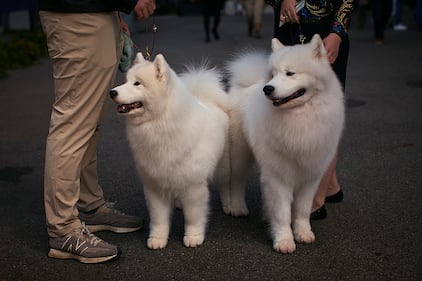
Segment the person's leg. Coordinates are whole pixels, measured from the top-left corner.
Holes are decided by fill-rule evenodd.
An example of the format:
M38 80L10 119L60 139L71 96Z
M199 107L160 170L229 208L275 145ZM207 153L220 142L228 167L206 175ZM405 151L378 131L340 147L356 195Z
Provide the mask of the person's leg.
M210 17L208 13L204 13L203 16L203 23L205 34L205 40L206 42L210 42Z
M312 213L313 213L323 208L325 201L330 185L333 181L333 177L336 177L336 172L337 154L336 154L326 171L321 180L317 191L314 197L312 208ZM326 213L320 217L314 218L315 219L321 219L325 218L326 214ZM312 215L311 213L311 217L312 219Z
M97 147L100 125L101 120L107 110L108 98L108 92L113 87L119 59L122 52L123 44L121 37L121 28L118 24L114 26L113 31L103 33L103 39L106 40L111 37L115 44L110 44L106 47L101 45L99 40L95 40L94 44L98 44L93 49L93 50L101 48L109 55L103 54L109 57L109 61L106 69L100 69L97 71L91 71L91 77L86 80L97 81L99 82L94 83L98 93L102 93L99 97L103 101L99 101L101 110L98 117L95 117L97 121L97 124L88 144L87 149L81 164L81 192L78 204L78 208L83 211L89 211L95 209L104 204L104 198L102 189L99 185L98 181L97 166ZM96 104L95 100L92 104Z
M343 38L339 48L338 56L336 60L332 65L332 67L338 78L342 86L343 90L345 90L346 82L346 76L348 60L348 56L350 48L350 44L349 37L347 36Z
M221 15L219 10L215 11L213 26L212 31L213 34L215 39L217 40L221 39L220 38L219 34L218 29L221 19Z
M242 3L244 7L246 15L247 24L248 28L248 36L252 36L253 28L253 0L243 0Z
M254 26L253 29L254 36L257 38L261 38L261 34L262 20L264 9L265 4L264 0L256 0L254 4L253 21Z
M383 44L384 40L384 32L385 28L383 10L383 4L382 2L386 0L372 0L372 12L374 28L374 35L376 42L376 44Z
M96 131L108 91L112 85L117 68L117 64L122 48L120 23L116 13L87 14L70 14L43 12L40 17L48 39L49 53L53 61L53 71L55 86L55 100L52 111L49 131L46 148L44 193L45 197L45 207L48 233L50 237L60 237L81 226L76 205L79 200L80 206L101 205L104 201L102 192L97 180L95 159Z
M391 1L386 1L382 3L383 17L383 27L384 31L386 29L391 18L392 8L393 8L392 3Z
M337 176L336 169L334 169L333 175L332 175L330 184L329 185L326 196L327 197L339 194L340 191L341 193L341 188L339 183L338 180Z
M358 16L357 14L358 24L358 28L362 29L365 27L366 21L366 16L367 10L369 5L368 0L360 0L358 3L357 10Z
M394 3L392 9L394 11L393 15L394 19L394 25L397 25L402 23L402 15L403 7L404 3L403 0L394 0Z
M416 24L419 31L422 31L422 0L417 0L416 5L413 16L415 24Z

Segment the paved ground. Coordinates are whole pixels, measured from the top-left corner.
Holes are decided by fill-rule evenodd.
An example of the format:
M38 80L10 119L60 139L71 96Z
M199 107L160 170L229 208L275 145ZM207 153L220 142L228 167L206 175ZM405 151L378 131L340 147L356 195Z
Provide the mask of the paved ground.
M181 212L175 212L168 248L158 251L151 251L146 248L147 229L131 234L98 233L100 237L121 246L123 254L119 261L96 265L85 265L77 262L49 259L46 255L48 249L42 198L43 190L43 159L52 93L51 66L47 58L31 68L11 72L9 78L0 80L0 226L0 280L258 280L422 280L422 228L420 224L422 200L422 34L411 25L411 30L399 33L389 30L386 35L386 44L380 48L374 45L371 28L362 30L354 28L350 31L351 47L347 91L347 125L340 149L338 175L346 196L343 203L327 205L328 219L312 223L317 239L314 245L300 245L293 255L283 255L273 252L266 224L262 220L259 184L256 172L251 174L248 186L247 201L250 208L250 217L239 219L222 215L215 191L212 200L212 211L205 243L197 249L189 249L182 246L183 224ZM245 20L240 17L224 17L221 26L221 41L204 44L201 17L159 16L155 18L159 31L155 41L154 53L163 53L174 68L179 71L184 63L197 62L208 56L213 64L220 65L237 51L252 48L268 48L272 32L272 15L265 16L263 40L247 38ZM137 178L125 138L123 119L115 114L114 108L110 106L99 147L99 167L102 185L108 198L113 201L124 211L148 218L140 182ZM142 32L135 35L134 40L141 47L152 42L152 34ZM119 75L117 84L124 78Z

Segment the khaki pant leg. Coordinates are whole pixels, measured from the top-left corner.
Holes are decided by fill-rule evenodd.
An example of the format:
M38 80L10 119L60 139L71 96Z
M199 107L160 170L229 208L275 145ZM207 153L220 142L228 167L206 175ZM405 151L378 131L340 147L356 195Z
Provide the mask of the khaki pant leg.
M253 14L253 24L261 26L262 24L262 19L265 5L265 1L263 0L256 0L254 1Z
M98 182L96 167L96 147L98 135L98 127L108 96L108 91L112 88L122 47L121 29L117 13L59 13L40 11L41 22L47 38L49 54L53 62L53 72L55 87L55 99L52 109L49 131L46 147L44 191L44 199L48 234L52 237L62 236L81 224L77 217L78 213L77 204L83 207L97 207L104 202L103 194Z
M253 21L254 2L253 0L243 0L242 3L246 13L247 20L252 23Z

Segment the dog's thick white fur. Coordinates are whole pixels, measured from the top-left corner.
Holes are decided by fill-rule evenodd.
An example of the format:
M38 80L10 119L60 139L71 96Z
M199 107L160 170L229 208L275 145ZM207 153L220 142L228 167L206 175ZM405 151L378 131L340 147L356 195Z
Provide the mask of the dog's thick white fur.
M208 183L213 179L219 188L224 212L236 216L246 215L248 211L244 199L244 194L240 194L238 202L232 199L230 191L229 140L229 99L220 82L220 74L214 69L208 69L204 66L196 69L192 68L185 73L179 75L174 72L160 53L152 62L148 61L139 53L132 68L127 72L127 82L111 90L110 95L118 105L117 110L126 116L126 126L128 139L138 171L144 186L144 192L150 216L150 230L147 246L152 249L161 249L167 245L172 211L176 203L183 211L185 224L184 245L188 247L195 247L203 243L205 234L209 208L209 196Z
M320 37L315 34L310 43L303 45L285 46L276 39L272 40L272 52L269 57L265 54L253 53L241 55L227 65L232 77L230 93L236 101L237 106L233 108L232 119L240 121L239 127L243 128L244 139L238 137L232 150L238 150L233 155L233 167L241 168L234 174L238 178L233 180L238 186L234 189L241 189L242 181L242 168L245 172L251 157L248 147L249 145L260 169L264 212L270 224L274 250L283 253L293 253L296 248L295 240L299 243L312 243L315 239L310 223L310 216L313 197L323 175L334 156L343 130L345 115L343 92L340 84L328 61L325 48Z

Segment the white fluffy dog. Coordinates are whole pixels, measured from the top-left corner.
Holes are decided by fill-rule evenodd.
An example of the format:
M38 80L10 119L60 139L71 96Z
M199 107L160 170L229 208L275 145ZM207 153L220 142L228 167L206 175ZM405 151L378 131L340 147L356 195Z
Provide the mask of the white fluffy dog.
M303 45L285 46L276 39L272 40L272 53L269 57L265 54L251 53L239 57L229 64L229 70L232 76L230 93L236 101L237 106L233 108L232 118L240 123L244 139L236 135L232 166L240 169L234 175L238 177L232 181L236 183L235 189L242 189L242 170L247 171L248 164L252 158L248 148L249 146L260 168L264 211L270 224L274 250L283 253L292 253L296 250L295 240L300 243L311 243L316 240L309 221L313 197L321 179L336 151L343 129L345 114L342 88L328 61L323 43L319 36L315 34L310 43Z
M248 214L242 195L239 203L233 207L229 188L230 178L228 137L229 131L229 100L220 83L220 75L215 69L191 69L184 74L178 75L172 70L162 55L157 55L153 62L147 61L139 52L133 67L127 72L127 82L111 90L110 95L118 105L117 111L126 116L127 137L143 184L150 216L150 230L147 246L152 249L164 248L167 244L170 226L171 214L176 202L183 210L185 222L184 245L188 247L194 247L203 243L207 224L209 195L208 182L214 178L220 189L223 208L226 213L239 216Z

